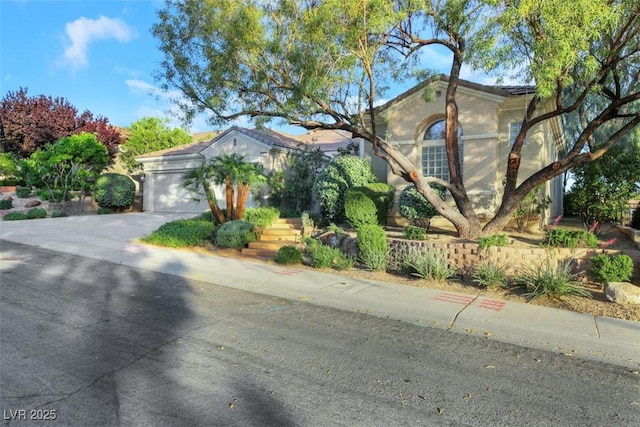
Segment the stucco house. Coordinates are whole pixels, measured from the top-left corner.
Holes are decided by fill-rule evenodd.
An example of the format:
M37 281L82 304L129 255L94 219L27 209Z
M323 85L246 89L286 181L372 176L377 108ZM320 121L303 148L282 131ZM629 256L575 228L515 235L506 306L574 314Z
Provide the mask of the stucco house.
M320 147L327 155L327 160L340 147L344 147L351 141L350 135L319 133L313 136L305 135L296 136L269 130L257 130L234 126L211 139L168 149L145 154L135 159L143 165L144 176L143 193L143 210L153 212L187 212L200 213L209 209L203 195L199 197L183 187L183 176L186 171L218 156L235 153L244 156L246 161L262 164L265 173L286 169L288 156L300 153L301 144L309 144L313 147ZM211 185L218 199L218 203L221 208L225 207L224 187ZM256 203L249 197L248 208ZM194 198L201 198L196 202Z
M528 104L534 92L534 86L490 86L460 80L457 92L457 103L459 110L460 151L463 181L479 215L491 216L500 204L507 157L511 146L519 130ZM379 132L420 168L425 176L433 176L448 180L449 174L444 138L445 95L449 77L442 75L418 85L377 108L378 125ZM560 120L549 120L529 131L523 150L523 159L519 176L521 181L542 167L556 160L565 148L563 128ZM365 158L369 158L379 179L395 186L399 191L408 184L401 178L392 174L386 162L372 154L370 144L365 144ZM552 204L542 216L545 221L562 213L563 187L562 176L544 184L544 193L552 198ZM425 100L424 94L427 87L432 95Z

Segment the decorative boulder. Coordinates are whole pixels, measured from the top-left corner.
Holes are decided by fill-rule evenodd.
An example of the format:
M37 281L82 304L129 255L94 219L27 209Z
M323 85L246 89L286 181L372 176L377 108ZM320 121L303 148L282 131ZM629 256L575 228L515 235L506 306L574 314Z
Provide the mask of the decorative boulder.
M37 200L32 200L28 202L23 206L26 208L32 208L41 205L41 201Z
M608 282L604 288L606 298L610 301L620 304L640 304L640 287L627 282Z

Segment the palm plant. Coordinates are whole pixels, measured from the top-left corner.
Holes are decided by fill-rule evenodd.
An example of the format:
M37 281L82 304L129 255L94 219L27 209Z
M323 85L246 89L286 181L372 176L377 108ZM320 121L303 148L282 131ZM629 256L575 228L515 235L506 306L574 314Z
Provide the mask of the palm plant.
M183 184L185 188L199 195L201 189L204 192L207 202L212 213L222 225L225 221L224 215L217 203L217 199L214 192L210 189L210 182L213 177L213 171L209 164L203 164L196 168L188 170L183 176Z
M212 176L216 184L224 184L227 210L227 220L238 219L242 219L250 191L251 186L265 183L267 179L263 171L262 165L245 161L245 157L240 155L234 154L215 157L211 162L210 166L213 172ZM236 199L236 203L234 207L234 199Z

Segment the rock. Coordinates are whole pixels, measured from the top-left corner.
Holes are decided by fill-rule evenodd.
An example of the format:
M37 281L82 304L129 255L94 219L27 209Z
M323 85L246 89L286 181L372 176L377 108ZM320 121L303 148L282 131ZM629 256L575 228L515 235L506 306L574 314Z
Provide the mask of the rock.
M640 304L640 287L627 282L608 282L604 288L606 298L610 301L620 304Z
M13 197L9 196L6 197L2 200L12 201L14 200Z
M41 201L37 200L32 200L26 203L25 203L24 207L27 208L32 208L41 205Z

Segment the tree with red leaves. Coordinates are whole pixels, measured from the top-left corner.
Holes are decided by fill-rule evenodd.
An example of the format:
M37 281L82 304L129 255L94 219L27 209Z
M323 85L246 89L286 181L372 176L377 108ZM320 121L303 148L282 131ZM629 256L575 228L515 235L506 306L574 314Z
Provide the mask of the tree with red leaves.
M0 151L13 153L19 158L27 158L38 149L61 138L84 132L96 133L98 141L106 146L111 158L115 157L118 145L123 141L118 129L108 123L108 119L101 116L95 117L87 110L78 116L78 109L71 104L64 98L41 95L33 97L28 96L28 88L21 88L17 91L9 91L0 102Z

